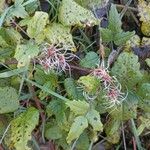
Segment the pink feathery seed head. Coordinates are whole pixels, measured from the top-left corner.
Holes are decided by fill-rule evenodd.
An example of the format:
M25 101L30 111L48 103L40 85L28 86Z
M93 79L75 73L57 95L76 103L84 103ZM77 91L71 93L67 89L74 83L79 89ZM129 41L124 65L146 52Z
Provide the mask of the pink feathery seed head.
M96 77L99 78L104 82L111 83L112 82L112 78L105 69L99 68L97 69L95 69L92 74Z
M56 45L51 45L47 43L45 44L44 45L42 49L41 55L39 57L39 62L43 67L44 69L49 71L52 70L56 70L58 72L64 71L65 73L65 70L70 69L70 67L68 63L69 62L71 61L77 56L75 55L71 52L65 48L60 48L58 45L54 46ZM70 73L70 70L69 71Z

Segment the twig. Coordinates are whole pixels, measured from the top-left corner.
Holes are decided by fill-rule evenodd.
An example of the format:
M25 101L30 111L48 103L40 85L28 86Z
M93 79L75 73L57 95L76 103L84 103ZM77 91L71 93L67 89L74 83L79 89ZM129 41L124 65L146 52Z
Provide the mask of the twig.
M120 15L121 20L127 10L132 1L133 0L129 0L126 4L124 8L123 9L120 14Z
M138 150L136 148L136 144L135 139L136 138L132 137L133 145L133 150Z
M123 122L122 123L122 134L123 138L124 150L127 150L125 137L124 129Z
M138 12L138 9L133 7L128 6L127 9L132 10L130 11ZM121 8L125 8L127 6L119 4L116 4L115 3L116 7Z

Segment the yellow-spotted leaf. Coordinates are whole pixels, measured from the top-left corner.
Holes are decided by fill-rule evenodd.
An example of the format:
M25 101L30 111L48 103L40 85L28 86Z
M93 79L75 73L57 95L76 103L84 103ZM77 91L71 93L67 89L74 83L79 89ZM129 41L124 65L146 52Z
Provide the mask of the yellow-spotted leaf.
M29 22L27 30L27 34L28 34L30 38L34 38L35 39L37 43L41 43L44 39L45 37L44 33L46 24L48 23L48 14L45 12L40 11L36 11L34 15L30 21Z
M76 50L73 40L72 36L70 32L70 29L72 28L61 25L63 24L58 23L54 23L50 25L46 28L45 33L46 37L51 44L61 44L68 49L72 51L76 51Z
M62 4L61 4L59 12L59 17L58 15L59 20L63 25L68 26L76 26L74 25L85 27L86 25L88 26L92 26L98 24L98 23L97 19L96 19L91 11L84 8L74 1L72 0L62 0Z
M68 101L67 100L66 105L70 107L71 108L69 109L77 115L82 115L86 114L89 108L90 107L88 103L84 101L78 101L74 100L72 101Z
M39 51L39 47L33 43L31 42L26 43L28 44L23 44L17 45L15 52L14 58L16 58L18 62L17 68L18 66L18 68L23 67L29 64L31 59L38 55Z
M89 123L93 128L94 131L102 131L103 129L103 124L101 123L99 111L98 113L96 110L92 109L87 113L86 117Z
M69 143L69 144L74 140L78 138L79 138L79 137L88 126L88 122L86 118L83 116L79 116L75 118L74 122L71 126L70 130L67 137L67 143Z
M28 143L31 139L31 133L34 129L38 123L39 119L39 114L38 110L32 107L25 112L21 114L16 118L10 122L10 127L8 131L8 133L4 140L6 145L9 148L7 149L24 150L31 150L31 148L29 148Z

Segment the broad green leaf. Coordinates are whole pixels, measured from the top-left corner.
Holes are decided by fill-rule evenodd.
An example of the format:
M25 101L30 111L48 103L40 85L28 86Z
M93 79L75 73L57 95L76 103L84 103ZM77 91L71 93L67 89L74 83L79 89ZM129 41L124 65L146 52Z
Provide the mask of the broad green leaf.
M115 108L113 108L110 110L110 114L112 118L123 121L124 120L128 120L132 118L136 118L137 116L137 110L139 98L134 93L130 92L129 92L126 99L123 101L121 105Z
M113 33L117 33L122 31L121 26L122 24L120 16L116 8L116 5L112 4L111 3L111 7L109 13L109 19L108 17L109 22L108 29L110 29Z
M87 117L88 122L93 128L94 131L103 131L103 125L100 119L99 111L98 113L96 110L92 109L89 111L88 112L86 115L86 119Z
M27 35L28 34L30 38L34 38L35 39L37 43L41 43L44 39L45 37L45 33L44 35L46 25L48 22L48 14L45 12L40 11L36 11L34 15L30 21L28 25L27 31Z
M58 85L58 84L52 81L52 78L51 81L47 81L43 86L44 87L50 89L54 91L55 89ZM39 93L39 97L42 101L43 100L49 95L49 93L42 91Z
M75 2L79 3L82 7L89 8L94 8L92 7L97 8L104 7L107 3L106 4L107 0L75 0Z
M93 94L97 92L97 91L100 87L100 80L96 78L93 76L88 75L86 76L82 76L78 79L78 83L79 83L82 88L83 86L83 90L88 93L91 94Z
M98 55L94 52L88 52L84 58L80 61L80 65L83 67L90 68L95 68L97 65L97 63L98 65L100 60Z
M34 78L35 80L38 84L43 85L47 82L50 81L53 85L57 86L58 84L58 78L56 74L52 72L50 72L46 74L45 74L43 70L41 69L36 68L36 72L34 74Z
M50 101L46 108L46 111L49 117L50 116L55 115L56 119L56 120L59 124L62 123L66 122L66 118L65 114L66 106L64 102L58 99L52 99L54 100Z
M132 53L124 52L120 54L117 60L111 70L111 74L115 76L116 76L116 77L119 81L123 87L124 88L128 87L128 89L131 89L137 85L142 78L142 73L140 71L140 63L138 61L138 56L134 54L131 52Z
M34 129L38 123L39 119L39 111L32 107L25 112L21 114L16 118L10 122L10 127L8 131L8 135L5 138L5 143L9 149L22 150L30 150L32 149L28 147L28 141L31 140L31 133Z
M119 45L117 46L124 45L133 35L134 37L135 32L134 31L132 32L124 32L121 28L122 25L121 18L118 12L117 13L116 5L112 4L109 12L109 19L108 17L109 23L107 28L101 28L100 31L102 36L102 40L105 42L113 42L117 45Z
M89 148L90 144L90 140L87 133L85 132L83 132L79 138L77 142L76 148L78 149L76 150L87 150Z
M0 42L0 46L2 47L6 47L15 46L13 48L18 44L21 42L22 38L22 37L19 32L18 32L12 28L1 28L0 31L0 36L1 38L0 39L3 41Z
M70 130L67 137L67 143L69 143L69 144L74 140L78 138L79 138L79 137L88 126L88 122L86 118L83 116L79 116L77 117L76 117L72 125L71 126Z
M57 125L52 125L54 126L50 126L45 129L45 137L50 140L54 140L62 138L63 134L62 136L62 131L60 129Z
M140 99L139 104L139 108L140 108L145 112L149 112L150 114L150 100L148 99Z
M8 20L10 20L16 17L19 18L24 18L28 16L28 14L25 9L25 8L22 4L22 0L21 3L19 1L13 5L8 12L6 18Z
M150 99L150 83L143 83L140 87L139 91L138 89L138 94L140 94L140 96L144 99Z
M67 48L69 50L76 51L76 48L74 44L72 36L70 32L70 29L72 28L61 25L63 24L58 23L54 23L52 24L47 27L45 32L47 40L52 44L61 44L59 45L63 44L63 46Z
M72 101L68 101L67 100L66 105L70 107L71 108L69 109L77 115L82 115L86 114L89 108L90 107L88 103L84 101L78 101L74 100Z
M77 86L76 88L75 82L73 78L66 78L64 82L64 86L65 88L69 98L74 99L78 99L78 93L79 95L78 91Z
M9 112L13 112L18 109L19 105L18 95L15 89L11 87L3 87L5 88L0 88L0 114L9 113Z
M107 28L101 28L100 31L102 38L103 42L108 42L113 41L113 37L114 38L111 30Z
M31 59L38 55L39 51L39 47L31 42L30 41L26 44L23 44L17 45L15 52L14 58L16 58L18 62L17 68L18 66L18 68L23 67L29 65Z
M150 59L148 58L145 60L148 66L150 67Z
M74 1L72 0L62 0L62 3L59 10L59 14L58 16L59 20L63 25L68 26L75 26L75 25L84 27L85 26L87 25L90 26L98 24L98 22L91 11L86 9L82 7Z
M124 45L130 38L134 36L135 32L134 31L132 32L121 32L115 35L114 39L114 43L119 46L120 45Z
M110 122L109 120L105 126L105 130L107 137L107 139L110 143L115 144L119 142L120 138L120 130L119 129L121 125L121 121L119 120L110 120Z

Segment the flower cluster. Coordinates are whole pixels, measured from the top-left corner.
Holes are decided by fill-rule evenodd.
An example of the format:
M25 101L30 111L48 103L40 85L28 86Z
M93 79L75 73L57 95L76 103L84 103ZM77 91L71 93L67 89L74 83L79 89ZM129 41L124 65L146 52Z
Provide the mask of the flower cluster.
M70 75L71 75L71 70L69 64L67 63L71 61L75 58L73 57L78 57L72 53L68 50L70 48L66 47L61 47L58 45L52 45L47 43L43 45L41 55L40 53L39 60L38 58L40 64L41 64L45 71L45 72L49 72L51 70L55 70L57 73L64 72L67 70L68 70Z
M118 105L126 98L125 94L121 92L121 85L115 77L109 75L109 73L107 69L100 67L98 68L93 70L93 73L92 71L91 75L96 77L101 80L103 86L105 91L106 91L106 95L104 96L108 101L109 108L110 107L112 107L116 105L116 104Z

